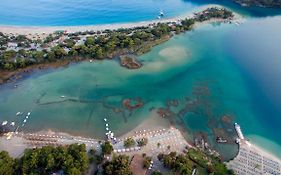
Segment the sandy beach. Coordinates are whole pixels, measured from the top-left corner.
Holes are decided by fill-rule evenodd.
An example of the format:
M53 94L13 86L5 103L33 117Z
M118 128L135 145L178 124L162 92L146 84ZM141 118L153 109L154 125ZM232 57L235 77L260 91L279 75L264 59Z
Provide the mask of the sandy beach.
M100 25L78 26L51 26L47 27L43 26L6 26L4 25L0 26L0 32L7 34L22 35L34 35L38 36L43 37L55 32L56 31L65 31L69 33L88 31L100 31L108 29L111 30L123 28L130 28L146 26L157 23L178 22L176 21L194 17L194 13L199 12L208 8L212 7L225 8L222 6L214 4L209 4L211 5L205 5L195 9L192 11L176 17L159 19L137 22L126 23L106 24ZM241 17L239 15L235 13L235 19L237 19Z
M241 140L239 147L239 152L237 156L232 160L228 162L227 161L227 166L231 169L237 174L281 174L281 160L274 155L274 154L270 153L257 145L253 144L246 140Z
M121 138L132 137L136 133L140 131L152 129L154 130L158 130L163 128L167 129L171 127L171 125L167 119L163 118L158 115L156 110L155 110L151 112L149 117L132 130L128 132L121 136L119 137Z
M263 148L255 144L251 143L250 144L249 146L247 145L249 149L250 149L255 152L257 152L266 157L276 161L280 163L281 165L281 160L273 154L269 152Z
M113 145L115 153L120 153L131 155L141 152L144 152L149 155L156 157L160 152L173 151L180 151L184 150L186 146L191 147L193 146L187 142L179 130L175 128L173 128L167 120L158 116L154 111L149 118L144 121L139 125L135 128L127 133L117 138L117 142ZM44 130L34 133L26 133L22 132L18 133L9 133L1 137L0 138L0 150L4 150L9 152L11 156L18 157L22 155L25 149L29 148L40 147L49 145L53 146L66 145L75 143L84 144L86 145L87 150L94 148L100 152L100 140L94 138L75 136L71 135L67 133L57 132L50 130ZM136 140L142 138L148 138L148 143L145 147L136 149L135 151L125 149L123 143L124 140L129 137L131 137ZM172 146L170 150L166 150L168 146ZM160 147L157 146L158 143L162 143ZM120 152L118 150L123 150Z

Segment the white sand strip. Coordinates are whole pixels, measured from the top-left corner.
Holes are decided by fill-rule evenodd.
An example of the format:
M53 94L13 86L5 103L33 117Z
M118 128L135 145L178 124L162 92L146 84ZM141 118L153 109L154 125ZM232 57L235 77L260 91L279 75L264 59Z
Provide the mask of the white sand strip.
M106 24L100 25L78 26L49 26L51 27L37 26L0 26L0 32L7 34L14 34L19 35L17 34L26 35L49 34L54 32L57 31L62 31L60 30L66 31L70 33L77 32L82 31L80 32L87 31L100 31L108 29L111 30L123 28L132 28L136 27L149 26L149 25L161 22L162 23L172 22L176 22L179 20L181 20L194 17L194 13L202 11L208 8L213 7L223 8L224 7L219 5L213 4L208 4L210 5L199 6L201 7L195 9L192 11L176 17L151 20L147 21L138 22L126 23Z

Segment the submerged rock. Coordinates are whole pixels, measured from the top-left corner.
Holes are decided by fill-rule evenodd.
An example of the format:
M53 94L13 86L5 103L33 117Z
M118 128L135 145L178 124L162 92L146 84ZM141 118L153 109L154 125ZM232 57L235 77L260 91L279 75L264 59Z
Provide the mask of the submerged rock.
M120 62L121 66L125 67L129 69L138 69L142 67L142 64L134 57L136 56L130 55L121 55L120 58Z

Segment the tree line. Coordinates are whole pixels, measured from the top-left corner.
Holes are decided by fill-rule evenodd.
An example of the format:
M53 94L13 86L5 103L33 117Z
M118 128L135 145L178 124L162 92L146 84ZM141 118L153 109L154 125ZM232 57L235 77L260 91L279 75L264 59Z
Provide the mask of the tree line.
M233 16L232 12L225 9L211 8L197 14L194 18L181 20L180 22L166 23L160 23L148 26L125 29L98 31L97 32L91 31L79 32L66 34L59 32L51 34L42 41L40 40L31 40L22 35L9 37L0 32L0 69L5 70L15 70L19 68L23 68L35 64L53 62L58 60L69 59L67 60L79 59L79 60L88 58L95 59L99 59L112 58L112 57L124 54L137 54L146 52L160 40L166 37L169 37L175 34L191 30L194 23L208 20L212 18L221 18L226 19ZM15 42L20 50L7 49L7 42ZM39 45L41 49L35 48L27 49L31 43ZM52 47L49 44L55 41L59 43ZM78 42L82 40L82 37L87 35L86 39L82 41L79 45ZM62 37L66 37L66 39L59 41Z

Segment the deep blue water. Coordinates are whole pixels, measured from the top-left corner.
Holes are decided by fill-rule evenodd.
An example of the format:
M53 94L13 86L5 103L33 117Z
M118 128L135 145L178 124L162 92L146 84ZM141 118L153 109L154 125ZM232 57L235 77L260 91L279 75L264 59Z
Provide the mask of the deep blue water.
M226 45L227 50L231 53L235 64L237 64L244 79L248 87L248 93L251 97L251 107L253 110L255 115L254 119L250 119L246 120L247 117L241 116L239 118L239 122L241 122L244 127L245 133L247 133L249 137L258 142L259 144L272 150L280 150L281 140L280 141L281 105L281 66L281 47L280 43L281 39L281 16L276 17L269 17L261 19L253 19L240 27L239 31L231 33L225 40L231 41L231 45Z
M192 3L179 0L141 0L143 1L135 0L106 0L108 1L100 0L25 0L11 0L7 1L1 1L0 12L0 24L11 25L19 25L52 26L86 25L97 24L114 23L131 22L155 19L159 13L160 9L164 11L166 17L176 16L192 9L196 6Z
M223 5L243 14L256 17L277 15L281 13L281 9L269 9L253 7L241 7L230 0L144 0L140 1L136 0L110 0L106 1L102 0L24 0L7 0L1 1L0 10L0 24L5 25L34 26L60 26L83 25L114 23L131 22L155 19L161 9L164 11L166 17L176 16L180 14L188 12L201 5L210 4L218 4Z

